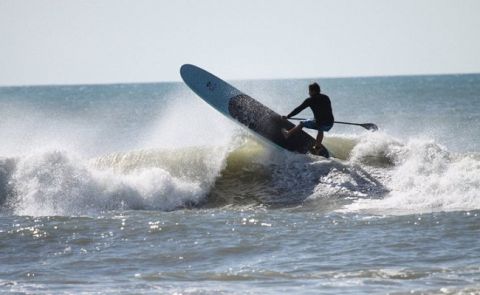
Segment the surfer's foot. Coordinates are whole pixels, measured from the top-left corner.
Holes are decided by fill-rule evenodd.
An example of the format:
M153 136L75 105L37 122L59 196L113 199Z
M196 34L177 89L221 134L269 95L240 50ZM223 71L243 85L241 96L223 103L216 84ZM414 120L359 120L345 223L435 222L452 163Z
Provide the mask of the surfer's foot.
M289 135L289 132L284 128L282 128L281 131L283 135L285 138L286 139L288 139Z

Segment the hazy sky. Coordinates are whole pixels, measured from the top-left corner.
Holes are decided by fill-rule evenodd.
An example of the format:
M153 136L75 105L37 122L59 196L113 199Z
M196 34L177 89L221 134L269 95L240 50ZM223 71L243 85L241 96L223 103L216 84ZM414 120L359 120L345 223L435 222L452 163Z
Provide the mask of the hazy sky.
M313 0L272 1L252 0L171 0L167 1L73 0L0 0L0 85L101 83L122 82L180 81L179 68L183 63L194 63L226 79L284 78L412 74L480 72L480 0L412 0L388 1L384 0L352 1L336 0L329 1Z

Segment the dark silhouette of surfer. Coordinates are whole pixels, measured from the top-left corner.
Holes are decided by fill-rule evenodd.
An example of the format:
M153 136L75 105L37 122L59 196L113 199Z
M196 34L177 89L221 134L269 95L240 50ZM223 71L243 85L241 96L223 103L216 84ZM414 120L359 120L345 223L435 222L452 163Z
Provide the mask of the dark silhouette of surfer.
M326 95L321 93L320 84L314 83L309 85L309 98L305 99L305 101L286 116L282 116L283 119L288 119L296 115L308 107L310 107L314 115L314 119L300 121L299 124L290 130L282 129L282 132L286 139L302 130L303 127L316 130L318 131L315 144L313 148L314 150L318 150L322 148L321 142L322 143L324 135L324 131L327 132L331 129L334 123L334 116L333 116L330 98Z

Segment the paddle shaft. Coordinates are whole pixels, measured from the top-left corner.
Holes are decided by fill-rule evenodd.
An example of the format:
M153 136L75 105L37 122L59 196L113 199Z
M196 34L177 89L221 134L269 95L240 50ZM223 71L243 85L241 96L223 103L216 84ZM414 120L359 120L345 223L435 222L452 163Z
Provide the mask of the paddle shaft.
M334 123L341 124L351 125L362 126L363 124L356 123L344 122L339 121L335 121Z
M374 130L374 131L378 130L378 128L375 124L369 123L359 124L361 123L354 123L348 122L336 121L333 123L342 124L351 125L360 126L369 130ZM306 120L306 118L290 118L288 119L295 120Z
M336 121L334 123L342 124L351 125L355 125L360 126L363 124L356 123L344 122L340 121ZM288 119L295 120L308 120L305 118L299 118L293 117L295 118L290 118Z

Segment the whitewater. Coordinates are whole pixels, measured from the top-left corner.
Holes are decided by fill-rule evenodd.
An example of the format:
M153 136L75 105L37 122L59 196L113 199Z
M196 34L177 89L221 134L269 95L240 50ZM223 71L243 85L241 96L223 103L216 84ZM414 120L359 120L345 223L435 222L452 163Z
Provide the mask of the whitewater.
M205 294L351 293L480 294L480 131L480 75L390 77L294 80L230 81L233 85L282 114L288 113L306 97L308 84L317 80L331 99L336 120L378 124L379 132L370 132L358 127L335 125L323 142L335 157L330 159L291 153L267 144L211 108L180 83L10 87L0 88L0 291L27 293L69 293L73 292Z

